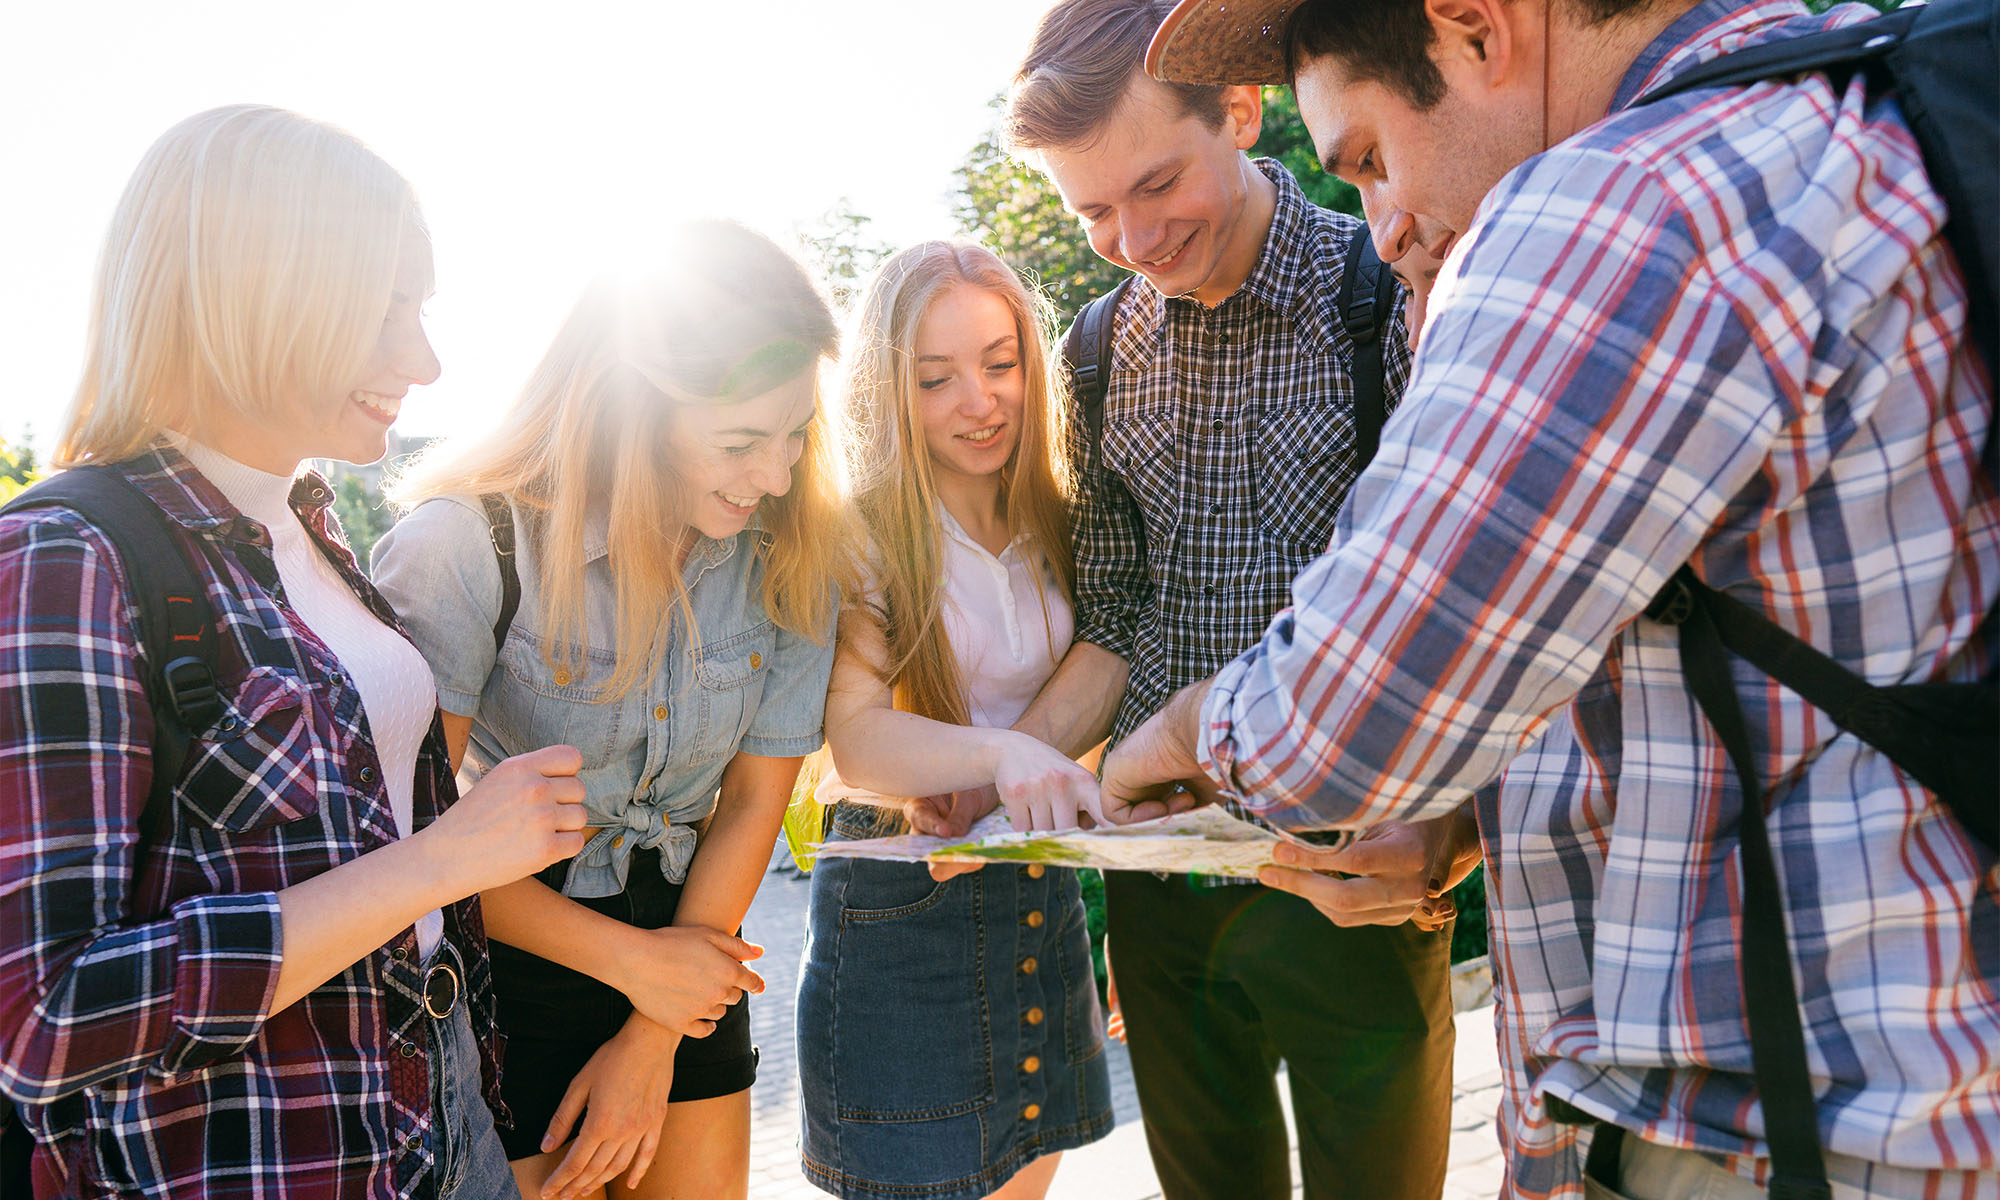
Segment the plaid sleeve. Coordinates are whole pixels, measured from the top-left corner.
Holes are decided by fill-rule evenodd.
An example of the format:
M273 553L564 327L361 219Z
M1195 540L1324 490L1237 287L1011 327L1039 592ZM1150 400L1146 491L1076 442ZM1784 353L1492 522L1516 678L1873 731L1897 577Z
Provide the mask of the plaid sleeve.
M157 915L131 912L133 881L143 868L137 829L151 780L150 743L153 727L124 586L106 542L71 514L39 511L0 521L0 744L0 908L0 1091L23 1102L43 1103L151 1065L170 1072L188 1071L238 1052L260 1029L276 984L281 944L278 899L271 893L194 896Z
M1772 378L1757 347L1767 334L1719 282L1701 247L1716 244L1647 168L1599 154L1517 171L1512 188L1543 199L1525 203L1497 188L1441 289L1410 393L1341 516L1332 548L1295 579L1292 600L1258 643L1219 673L1203 707L1202 765L1271 823L1313 829L1440 816L1488 782L1586 682L1612 642L1721 518L1729 499L1750 487L1780 428L1798 416L1799 382Z

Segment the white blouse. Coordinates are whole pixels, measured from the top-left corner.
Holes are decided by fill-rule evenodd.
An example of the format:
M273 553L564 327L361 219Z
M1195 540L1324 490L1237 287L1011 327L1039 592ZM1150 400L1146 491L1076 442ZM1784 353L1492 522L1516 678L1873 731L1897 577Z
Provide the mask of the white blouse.
M945 539L945 570L942 611L947 637L967 693L970 725L986 728L1006 728L1018 720L1070 648L1074 626L1072 605L1051 571L1036 568L1040 557L1028 554L1026 537L1018 538L997 556L976 542L942 506L938 510ZM823 803L876 795L843 783L829 763L815 795Z

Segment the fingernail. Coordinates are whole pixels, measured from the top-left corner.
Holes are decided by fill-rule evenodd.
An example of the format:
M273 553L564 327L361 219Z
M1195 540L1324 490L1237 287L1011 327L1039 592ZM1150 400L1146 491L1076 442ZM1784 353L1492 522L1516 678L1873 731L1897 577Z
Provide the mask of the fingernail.
M1427 882L1427 891L1430 896L1434 897L1440 895L1444 889L1444 884L1442 879L1437 877L1431 877Z
M1275 851L1274 858L1279 862L1289 865L1295 863L1298 857L1298 850L1288 843L1280 843Z

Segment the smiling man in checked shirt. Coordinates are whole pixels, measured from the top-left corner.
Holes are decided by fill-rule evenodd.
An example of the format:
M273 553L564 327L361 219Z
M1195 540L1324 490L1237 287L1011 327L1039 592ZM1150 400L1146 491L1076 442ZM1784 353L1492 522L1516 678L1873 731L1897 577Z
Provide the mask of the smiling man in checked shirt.
M1262 122L1257 88L1172 88L1144 77L1144 48L1170 5L1153 0L1063 0L1046 15L1009 98L1009 139L1045 169L1101 257L1136 274L1118 306L1100 438L1081 438L1075 533L1076 643L1019 727L1077 753L1110 733L1113 744L1181 686L1207 676L1256 639L1287 598L1293 576L1324 548L1357 462L1352 343L1335 310L1347 249L1361 228L1352 218L1314 208L1279 163L1248 159ZM1286 1062L1307 1198L1430 1200L1441 1191L1448 1131L1452 1037L1446 930L1405 924L1412 902L1401 902L1390 925L1337 928L1305 898L1262 886L1194 887L1188 877L1114 871L1106 877L1110 953L1153 1163L1169 1200L1282 1200L1293 1195L1276 1070ZM1408 361L1399 317L1382 330L1388 403L1400 394ZM1384 841L1417 846L1426 835L1405 828ZM1333 882L1291 870L1280 878L1297 886Z
M1501 1116L1512 1196L1757 1196L1769 1171L1740 990L1745 973L1787 966L1740 961L1739 784L1681 676L1675 631L1641 614L1681 563L1877 683L1992 678L2000 643L1982 620L2000 596L2000 501L1978 458L1993 416L1992 383L1968 336L1965 280L1939 234L1945 211L1895 104L1820 77L1690 93L1637 109L1633 101L1698 63L1739 47L1873 15L1850 7L1815 18L1790 0L1310 0L1188 0L1151 49L1156 72L1189 81L1294 79L1303 116L1328 167L1360 186L1385 259L1417 244L1446 255L1406 397L1321 556L1258 645L1176 697L1106 761L1106 810L1142 801L1158 783L1205 773L1273 825L1315 830L1434 816L1498 778L1480 798L1507 1099ZM1787 690L1744 668L1735 680L1772 798L1769 820L1834 1197L2000 1197L2000 874L1994 856L1913 780ZM1552 1120L1551 1109L1629 1130L1620 1177L1585 1186L1575 1127Z

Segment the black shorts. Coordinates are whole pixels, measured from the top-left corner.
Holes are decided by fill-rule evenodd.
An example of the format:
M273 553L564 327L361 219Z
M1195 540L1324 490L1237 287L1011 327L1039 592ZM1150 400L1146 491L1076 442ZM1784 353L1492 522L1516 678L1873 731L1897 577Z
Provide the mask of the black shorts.
M621 1028L632 1010L625 994L586 975L496 941L491 950L499 1030L506 1036L501 1085L502 1096L513 1117L513 1129L502 1131L502 1141L510 1161L541 1154L540 1142L571 1081L595 1052ZM746 996L729 1008L708 1037L683 1039L676 1054L670 1102L686 1102L735 1094L749 1088L755 1079L759 1050L752 1044ZM656 929L670 925L683 889L660 875L657 851L639 850L632 857L625 893L576 902L639 928ZM566 860L537 875L546 884L559 888L569 866Z

